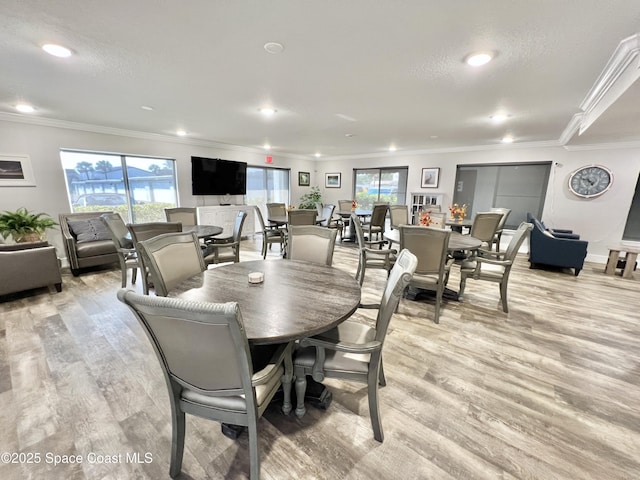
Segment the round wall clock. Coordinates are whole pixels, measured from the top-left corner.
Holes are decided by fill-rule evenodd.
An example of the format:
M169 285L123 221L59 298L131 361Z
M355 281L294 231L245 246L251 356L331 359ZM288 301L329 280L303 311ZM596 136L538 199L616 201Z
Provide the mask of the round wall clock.
M592 198L603 194L610 188L613 182L613 176L611 171L606 167L598 165L588 165L580 168L573 172L569 179L569 189L576 195L585 198Z

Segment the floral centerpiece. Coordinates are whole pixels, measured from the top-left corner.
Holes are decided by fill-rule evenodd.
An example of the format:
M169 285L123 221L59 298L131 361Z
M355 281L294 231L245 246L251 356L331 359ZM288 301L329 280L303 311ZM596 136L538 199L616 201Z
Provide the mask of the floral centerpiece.
M427 226L427 227L431 225L432 221L431 217L430 216L431 212L430 210L426 212L420 212L419 215L419 219L418 224L421 226Z
M455 219L459 221L463 221L466 216L467 205L465 204L464 204L460 206L456 203L450 206L449 207L449 208L451 219Z
M354 200L356 199L352 200L352 206L351 204L352 211L355 211L358 205L356 200Z

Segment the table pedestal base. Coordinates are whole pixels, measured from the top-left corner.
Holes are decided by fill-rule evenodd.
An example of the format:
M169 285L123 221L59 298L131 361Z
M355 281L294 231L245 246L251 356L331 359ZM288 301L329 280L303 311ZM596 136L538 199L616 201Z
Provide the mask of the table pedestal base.
M425 297L436 297L436 291L432 290L424 289L416 287L409 287L405 295L405 298L414 301L418 300ZM443 294L443 298L448 300L459 301L459 293L451 289L445 287Z

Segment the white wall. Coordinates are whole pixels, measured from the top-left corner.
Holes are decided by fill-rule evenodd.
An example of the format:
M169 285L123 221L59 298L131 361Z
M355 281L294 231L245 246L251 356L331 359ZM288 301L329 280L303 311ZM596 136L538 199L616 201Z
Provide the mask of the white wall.
M32 211L47 213L57 221L58 214L71 211L67 196L64 176L59 153L62 148L164 157L176 159L180 206L193 206L212 205L220 203L220 196L191 196L191 156L214 157L247 162L251 166L270 166L291 169L291 200L294 204L302 194L308 192L310 187L297 187L298 170L311 172L311 185L317 184L314 171L314 159L301 160L282 157L272 154L273 164L265 164L265 154L232 149L215 148L189 144L189 140L174 139L158 136L157 140L153 139L89 132L64 128L0 121L0 154L26 154L30 156L35 178L36 187L0 187L0 211L16 209L23 206ZM59 229L47 230L47 239L57 247L58 257L66 257ZM242 202L242 196L235 197L236 204Z
M323 189L323 199L325 203L336 203L340 199L352 198L353 168L409 166L408 192L442 193L444 197L443 203L446 207L452 202L457 164L532 162L553 161L542 218L549 227L572 229L589 242L587 261L606 263L609 245L620 243L626 220L640 172L640 148L631 149L569 150L562 147L528 148L506 147L502 149L456 153L435 153L415 155L404 155L400 152L381 157L355 159L351 160L319 161L317 167L318 178L323 179L326 172L342 172L342 187L338 189ZM567 185L571 171L588 164L602 164L612 170L614 178L613 187L602 196L592 199L578 198L570 192ZM422 168L440 167L439 187L435 189L421 189L420 184Z
M607 246L620 242L640 169L640 149L567 150L560 147L534 148L505 147L501 149L474 152L407 155L397 152L383 157L336 160L292 159L273 154L273 167L291 168L291 203L297 204L300 196L311 188L297 186L298 171L311 172L311 186L320 185L324 203L336 203L340 199L352 198L353 168L400 166L409 166L408 192L443 193L445 206L451 204L457 164L554 161L542 219L550 226L573 229L589 242L589 260L604 263L608 252ZM0 187L0 210L12 210L23 206L31 210L45 212L57 219L58 213L70 211L59 154L60 149L65 148L176 158L180 205L191 206L217 204L219 199L212 197L195 197L191 195L190 159L192 155L214 157L243 161L255 166L265 166L265 154L232 149L215 148L189 144L189 140L180 140L159 136L155 139L98 133L55 127L0 121L0 154L28 154L31 158L37 187ZM588 200L576 197L566 187L571 172L581 166L595 163L605 165L612 170L615 179L611 190L600 197ZM427 167L440 167L439 185L438 189L422 189L420 185L421 169ZM342 185L340 189L324 189L324 174L328 172L342 172ZM51 230L48 234L49 241L58 247L59 256L64 256L59 230Z

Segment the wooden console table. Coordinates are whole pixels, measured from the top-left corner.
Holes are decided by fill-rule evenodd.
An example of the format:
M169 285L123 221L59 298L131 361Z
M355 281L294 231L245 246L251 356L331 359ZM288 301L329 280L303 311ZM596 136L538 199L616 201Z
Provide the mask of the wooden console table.
M622 278L633 278L633 271L635 268L638 255L640 253L640 249L621 245L607 247L609 248L609 254L607 264L605 270L605 274L614 275L620 258L620 252L625 253L623 260L625 262L622 274Z

